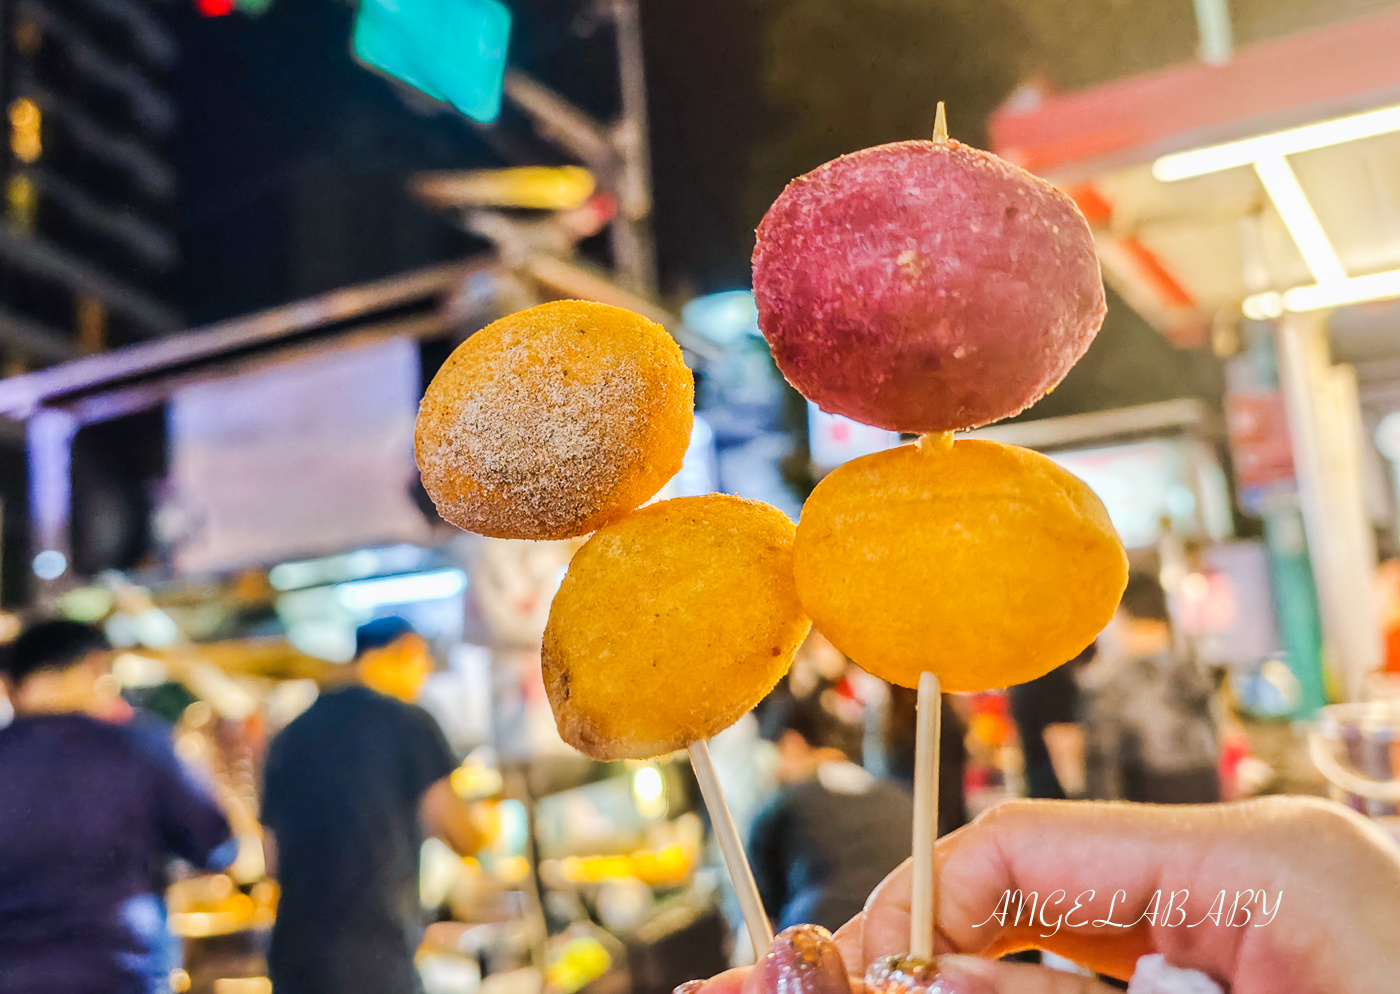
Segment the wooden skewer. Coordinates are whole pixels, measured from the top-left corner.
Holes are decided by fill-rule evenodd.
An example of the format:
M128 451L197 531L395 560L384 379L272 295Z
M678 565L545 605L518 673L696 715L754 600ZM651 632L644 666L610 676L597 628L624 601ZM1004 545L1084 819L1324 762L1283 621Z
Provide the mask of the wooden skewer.
M688 752L722 854L739 902L753 947L756 961L760 961L768 952L773 940L773 932L730 810L723 795L707 742L703 739L690 744Z
M941 710L941 687L938 677L930 672L923 672L918 687L914 794L913 863L910 951L912 957L930 960L934 956L936 928L936 881L934 857L938 823Z
M936 116L933 137L933 141L942 143L948 141L948 134L944 101L937 102Z

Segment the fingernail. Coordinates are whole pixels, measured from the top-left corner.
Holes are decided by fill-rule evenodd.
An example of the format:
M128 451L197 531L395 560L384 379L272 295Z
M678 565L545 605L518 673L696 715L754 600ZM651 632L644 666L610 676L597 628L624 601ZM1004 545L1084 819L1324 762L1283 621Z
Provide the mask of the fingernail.
M706 980L698 979L685 982L674 988L672 994L695 994L705 986Z
M996 994L998 987L989 975L989 971L995 969L994 965L989 961L970 956L946 955L938 958L935 984L929 994Z
M769 994L852 994L842 958L829 932L820 926L798 925L785 930L777 936L763 963L764 990Z
M978 961L970 957L941 956L934 961L901 957L888 957L872 963L866 974L865 983L867 994L995 994L995 987L980 975L976 968Z

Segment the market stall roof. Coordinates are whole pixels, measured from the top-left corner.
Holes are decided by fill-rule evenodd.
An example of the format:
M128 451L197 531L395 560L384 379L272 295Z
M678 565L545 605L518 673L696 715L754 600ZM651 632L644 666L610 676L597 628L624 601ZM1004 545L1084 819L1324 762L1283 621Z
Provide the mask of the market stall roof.
M80 421L96 421L160 402L175 386L207 377L213 372L289 358L306 350L330 347L331 342L376 340L397 335L421 336L441 333L446 324L441 303L474 272L485 272L489 264L457 262L433 267L379 282L342 289L313 298L163 338L73 360L60 365L0 381L0 416L23 421L44 406L60 406L74 410Z
M540 295L594 300L637 311L666 326L692 356L712 357L716 347L683 326L679 318L659 305L623 289L606 273L582 262L540 255L527 258L513 271L491 255L441 264L368 284L344 288L301 301L162 338L72 360L62 364L0 381L0 419L26 420L46 406L66 409L81 423L100 421L156 405L182 386L330 350L348 348L400 336L428 338L446 333L454 322L480 316L460 314L453 303L491 298L501 278L528 280Z
M989 124L995 151L1070 190L1094 227L1106 277L1136 310L1181 344L1200 344L1218 314L1246 311L1257 317L1400 294L1400 9L1241 49L1228 65L1190 64L1068 94L1044 94L1028 88L1010 98Z

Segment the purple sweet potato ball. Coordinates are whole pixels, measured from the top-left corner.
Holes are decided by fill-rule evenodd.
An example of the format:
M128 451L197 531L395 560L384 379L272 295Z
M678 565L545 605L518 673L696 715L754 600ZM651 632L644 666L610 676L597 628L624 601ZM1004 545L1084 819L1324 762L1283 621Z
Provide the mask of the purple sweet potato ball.
M950 141L904 141L870 148L831 161L790 183L760 222L753 259L753 283L761 327L778 366L792 385L824 410L883 428L920 433L967 429L1017 414L1048 393L1087 350L1102 323L1107 305L1089 226L1070 198L1051 185L989 153Z

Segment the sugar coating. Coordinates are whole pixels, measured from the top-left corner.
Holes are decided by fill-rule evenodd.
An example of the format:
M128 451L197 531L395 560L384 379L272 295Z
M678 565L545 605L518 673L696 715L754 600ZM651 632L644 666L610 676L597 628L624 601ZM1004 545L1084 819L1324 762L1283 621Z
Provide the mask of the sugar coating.
M419 411L415 448L423 482L443 518L467 530L502 538L558 539L584 534L651 498L680 467L692 423L693 381L674 342L661 327L632 312L599 304L561 301L519 312L478 331L453 353L430 385Z
M827 163L790 183L760 222L753 260L753 282L761 326L778 366L793 386L824 410L885 428L918 433L965 429L1017 414L1050 391L1090 346L1107 308L1089 226L1070 199L1051 185L989 153L954 142L909 141L869 148Z
M519 518L516 527L537 526L552 532L575 527L580 505L589 495L612 493L625 476L628 467L609 458L609 439L634 434L641 416L638 408L639 378L633 363L620 362L615 372L592 383L570 382L566 370L559 377L530 384L534 360L530 344L523 341L501 354L501 370L468 395L444 434L447 444L427 456L439 473L471 475L487 489L513 495L508 513ZM445 511L453 516L469 518L477 514L473 502L460 495L447 498ZM575 494L585 499L573 502Z

